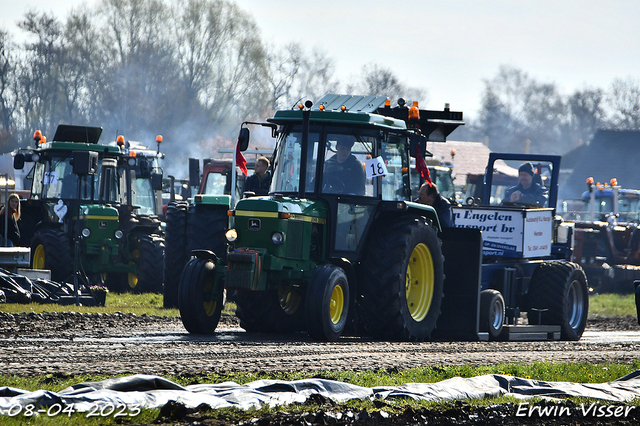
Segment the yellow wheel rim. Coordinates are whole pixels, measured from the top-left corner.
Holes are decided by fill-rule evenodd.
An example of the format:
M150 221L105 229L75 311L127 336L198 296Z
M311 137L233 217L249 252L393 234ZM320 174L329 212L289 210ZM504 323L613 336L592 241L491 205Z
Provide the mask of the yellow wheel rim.
M340 285L336 285L333 290L331 295L329 311L330 315L330 319L333 324L337 324L342 317L343 312L344 308L344 293L342 288Z
M424 320L428 313L433 299L434 289L434 279L435 275L433 261L431 254L426 244L420 243L412 251L406 273L406 299L409 313L413 319L417 322Z
M290 286L278 285L277 288L279 303L284 312L289 315L295 313L298 309L302 301L302 298L298 292Z
M203 291L203 307L205 312L207 316L212 316L216 314L217 308L217 300L215 296L212 292L214 285L214 276L210 275L206 280L204 284Z
M135 289L138 284L138 275L135 273L130 273L132 272L128 273L128 284L131 289ZM138 249L134 249L131 254L134 259L139 259L140 257L140 252ZM130 260L129 265L135 265L136 263Z
M36 269L41 269L41 270L45 269L45 253L44 246L41 244L36 247L36 248L34 252L33 261L33 268Z

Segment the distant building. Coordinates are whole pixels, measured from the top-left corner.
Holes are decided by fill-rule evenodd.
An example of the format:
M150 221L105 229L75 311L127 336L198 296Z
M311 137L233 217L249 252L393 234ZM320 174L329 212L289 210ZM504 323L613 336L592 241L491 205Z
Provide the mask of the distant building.
M559 200L578 199L587 188L586 181L587 177L593 177L595 182L608 183L612 178L616 178L620 186L627 189L640 189L640 174L638 170L638 153L640 149L640 131L618 130L598 130L590 143L581 145L562 156L561 165L561 178L559 190Z
M441 161L445 165L453 164L452 175L454 179L454 185L458 188L463 187L467 182L467 176L470 174L484 174L488 161L490 149L481 142L451 141L449 140L445 143L428 143L427 150L433 154L433 158ZM455 153L453 159L451 153L453 149Z

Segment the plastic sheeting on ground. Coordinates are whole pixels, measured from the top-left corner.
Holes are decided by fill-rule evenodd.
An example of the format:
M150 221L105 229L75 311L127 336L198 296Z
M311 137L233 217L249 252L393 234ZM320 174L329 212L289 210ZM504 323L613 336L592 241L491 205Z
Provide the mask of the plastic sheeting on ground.
M159 408L172 401L183 404L189 409L205 404L213 409L229 407L245 409L301 403L314 395L319 395L339 403L352 399L386 399L400 397L407 397L419 400L450 400L479 399L498 396L562 398L575 396L586 397L614 402L627 402L640 397L640 370L609 383L587 384L564 382L548 382L501 375L487 375L470 378L457 377L436 383L411 383L399 386L368 388L331 380L311 379L291 381L261 380L242 385L231 382L192 385L184 387L157 376L147 375L136 375L102 381L77 384L59 392L40 390L32 392L14 388L0 387L0 412L5 415L14 415L27 406L36 407L72 407L75 412L102 411L119 407L134 408Z

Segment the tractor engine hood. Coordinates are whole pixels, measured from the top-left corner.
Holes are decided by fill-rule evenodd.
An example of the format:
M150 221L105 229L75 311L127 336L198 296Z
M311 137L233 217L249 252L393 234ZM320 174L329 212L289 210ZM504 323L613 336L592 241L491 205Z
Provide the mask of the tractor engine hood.
M327 208L323 201L302 199L286 197L277 194L272 196L254 197L240 200L237 204L235 212L235 216L255 216L305 221L317 223L325 223L327 216Z

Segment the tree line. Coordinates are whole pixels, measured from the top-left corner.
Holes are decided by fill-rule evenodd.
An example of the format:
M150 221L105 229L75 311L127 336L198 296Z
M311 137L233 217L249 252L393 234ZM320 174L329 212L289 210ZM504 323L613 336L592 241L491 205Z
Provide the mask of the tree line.
M162 0L103 0L97 6L77 8L62 21L45 12L28 11L17 25L27 40L18 44L8 30L0 28L0 151L5 152L30 144L33 131L38 128L51 137L59 123L100 126L104 128L103 140L114 141L118 133L150 145L160 133L167 142L162 148L170 158L184 163L185 156L207 157L215 155L215 148L224 145L230 147L242 121L264 119L280 108L288 108L302 98L317 100L326 92L388 95L394 102L398 97L427 103L428 89L411 87L399 81L391 69L373 63L367 64L347 84L335 78L333 60L327 53L317 49L309 51L297 42L282 46L270 46L263 42L253 17L228 0L187 0L181 3ZM461 140L485 140L493 151L522 152L530 147L533 152L564 153L581 142L587 142L598 128L638 129L640 125L639 83L631 78L614 80L609 91L588 87L569 96L561 95L554 83L540 83L519 69L501 67L496 77L485 81L481 112L452 136Z

